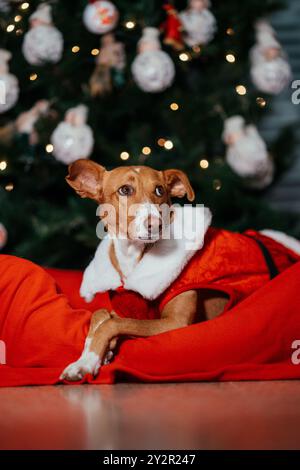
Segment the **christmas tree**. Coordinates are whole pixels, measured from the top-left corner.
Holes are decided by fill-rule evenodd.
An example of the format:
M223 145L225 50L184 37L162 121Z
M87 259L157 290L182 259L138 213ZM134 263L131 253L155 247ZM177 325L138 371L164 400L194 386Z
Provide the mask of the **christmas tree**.
M292 137L286 129L270 149L274 163L254 127L247 128L246 124L256 124L271 107L271 94L279 92L289 79L289 68L284 56L273 89L264 85L264 71L258 68L262 65L253 46L257 40L266 41L269 55L281 49L267 23L256 22L284 5L276 0L226 0L204 0L165 2L157 0L120 0L113 2L90 2L83 0L41 2L30 0L26 2L10 1L0 3L0 44L2 49L0 78L10 74L7 90L8 109L0 108L0 221L7 230L8 239L3 251L31 259L39 263L64 267L84 267L99 241L95 235L96 208L92 202L78 198L65 183L67 163L76 159L89 157L110 169L122 165L148 165L158 169L179 168L187 173L196 192L196 202L209 206L213 212L215 225L235 230L269 228L281 229L297 236L292 215L272 211L262 200L262 192L272 180L275 166L275 179L287 166ZM227 150L242 135L249 140L240 143L242 152L255 141L264 157L264 166L252 174L247 169L239 168L239 163L254 164L241 154L238 158Z

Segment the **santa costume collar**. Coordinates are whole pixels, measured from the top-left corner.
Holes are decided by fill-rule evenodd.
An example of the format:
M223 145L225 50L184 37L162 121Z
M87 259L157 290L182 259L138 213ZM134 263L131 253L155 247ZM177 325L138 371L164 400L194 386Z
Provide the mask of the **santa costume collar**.
M87 302L91 301L96 293L114 290L122 286L126 289L137 292L148 300L154 300L167 289L180 274L195 253L203 247L205 235L211 223L212 216L209 208L185 206L183 207L174 207L174 219L170 228L170 238L157 240L151 247L123 281L111 262L109 254L111 245L113 241L109 235L104 238L97 248L94 258L85 270L81 287L80 294ZM202 221L195 231L195 220ZM179 236L183 231L183 236Z

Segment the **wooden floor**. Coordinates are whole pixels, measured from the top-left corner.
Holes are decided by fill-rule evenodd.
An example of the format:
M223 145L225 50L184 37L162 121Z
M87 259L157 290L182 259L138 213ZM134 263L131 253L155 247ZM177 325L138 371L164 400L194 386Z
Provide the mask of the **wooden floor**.
M122 384L110 386L67 386L12 388L0 389L0 449L9 449L180 449L300 449L300 382L289 382L174 384L161 385L135 384Z

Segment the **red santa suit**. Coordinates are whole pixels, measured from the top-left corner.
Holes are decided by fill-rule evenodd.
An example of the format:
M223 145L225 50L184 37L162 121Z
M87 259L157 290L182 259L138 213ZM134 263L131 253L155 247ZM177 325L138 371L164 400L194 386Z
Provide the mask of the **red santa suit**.
M146 253L127 278L123 282L110 261L109 251L112 240L108 235L100 244L92 261L85 271L79 294L90 302L96 294L108 291L112 308L121 316L147 319L158 318L165 305L173 298L184 291L192 290L210 289L223 292L228 296L227 310L267 283L271 277L285 270L300 259L300 242L282 233L273 231L235 233L210 227L212 217L208 209L201 207L175 207L175 217L171 227L169 239L158 240ZM202 223L195 228L195 219Z

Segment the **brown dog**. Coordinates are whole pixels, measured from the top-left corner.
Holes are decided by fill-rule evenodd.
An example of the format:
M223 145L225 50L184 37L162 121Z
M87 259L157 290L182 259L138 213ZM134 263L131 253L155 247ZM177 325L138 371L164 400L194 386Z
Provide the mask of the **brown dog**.
M145 337L184 327L202 319L211 319L223 312L228 301L230 306L244 299L280 272L299 260L300 254L300 242L280 232L265 230L261 232L250 230L242 234L210 228L211 216L209 209L197 206L186 205L182 207L171 204L171 197L186 197L190 201L194 201L194 192L186 175L178 170L157 171L147 167L140 166L122 167L109 171L92 161L80 160L70 166L67 182L80 196L94 199L99 205L100 217L107 232L99 246L92 261L84 272L80 293L89 302L97 292L109 292L112 307L127 318L121 318L113 311L101 310L94 313L91 320L90 328L81 357L65 369L61 377L68 380L78 380L88 373L96 375L101 365L111 359L119 336L138 336ZM145 307L147 311L146 317L157 319L139 320L129 318L132 311L138 312Z
M193 202L195 195L187 176L181 171L173 169L161 171L142 166L121 167L110 171L92 161L80 159L69 167L68 183L82 198L91 198L102 206L107 204L115 210L105 212L104 223L108 232L112 237L108 251L111 264L121 280L125 281L141 261L144 255L161 237L163 224L163 215L159 208L164 205L171 206L171 197L186 197ZM164 306L160 320L139 320L118 317L115 313L104 310L97 311L93 314L83 353L78 361L68 366L62 374L61 378L74 381L81 379L87 373L97 374L101 365L111 357L119 337L124 335L146 337L189 325L193 323L200 308L203 317L208 318L214 317L223 311L227 300L223 294L212 291L202 292L202 298L198 299L197 290L189 290L178 295Z

